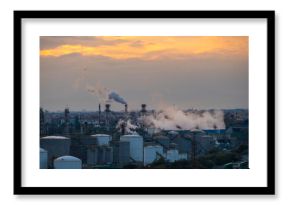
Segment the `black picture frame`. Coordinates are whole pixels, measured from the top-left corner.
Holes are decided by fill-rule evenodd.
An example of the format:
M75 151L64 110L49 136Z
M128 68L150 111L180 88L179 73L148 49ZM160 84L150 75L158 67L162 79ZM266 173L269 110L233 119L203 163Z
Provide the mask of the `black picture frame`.
M271 195L275 194L275 100L275 11L14 11L14 194L19 195L46 195L50 194L59 195L148 195L206 195L204 194L219 195L221 194L226 195ZM225 19L229 18L236 19L267 19L267 151L267 187L22 187L22 162L21 158L22 130L22 94L21 90L22 84L22 55L21 51L22 45L22 19L30 19L33 18L41 19L56 18L145 18L212 18Z

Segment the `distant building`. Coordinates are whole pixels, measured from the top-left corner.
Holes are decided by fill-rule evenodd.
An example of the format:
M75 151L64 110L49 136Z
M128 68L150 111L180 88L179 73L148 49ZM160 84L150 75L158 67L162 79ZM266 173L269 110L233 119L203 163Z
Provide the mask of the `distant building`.
M168 149L169 148L170 140L167 136L163 136L164 135L160 136L156 136L154 139L156 143L162 146L163 146L164 149Z
M40 136L44 136L48 133L46 131L45 120L45 116L44 112L42 108L40 108Z
M179 153L186 153L188 157L189 156L193 155L192 154L193 148L193 137L188 135L189 136L181 136L179 135L174 138L173 138L172 142L174 142L177 146L177 150L178 148Z
M227 130L223 129L206 129L204 130L203 130L206 134L211 136L220 137L225 135L225 131Z
M230 140L232 144L234 147L238 146L242 144L248 144L249 137L248 134L248 127L246 126L242 126L238 127L231 127L226 130L226 135Z

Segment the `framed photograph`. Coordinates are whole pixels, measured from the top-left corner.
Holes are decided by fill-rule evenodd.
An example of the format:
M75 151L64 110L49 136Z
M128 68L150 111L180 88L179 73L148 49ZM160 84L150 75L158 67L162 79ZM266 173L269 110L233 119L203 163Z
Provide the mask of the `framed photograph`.
M115 194L161 195L222 194L275 194L275 11L14 11L14 194Z

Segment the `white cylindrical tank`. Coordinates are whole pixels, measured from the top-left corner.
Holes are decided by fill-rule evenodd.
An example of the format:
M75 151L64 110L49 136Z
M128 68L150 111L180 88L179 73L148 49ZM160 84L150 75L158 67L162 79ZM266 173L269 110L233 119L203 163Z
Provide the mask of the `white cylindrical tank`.
M126 141L130 143L130 157L136 161L141 162L143 162L143 137L139 135L131 134L133 135L124 135L120 137L120 141Z
M41 148L40 149L40 169L47 169L48 165L48 152L45 150Z
M94 134L96 135L91 135L91 137L95 137L97 139L98 145L102 146L103 145L109 145L109 143L112 139L112 136L105 134Z
M169 149L167 152L166 158L169 162L173 162L179 160L179 153L177 149Z
M159 154L163 156L163 147L159 145L148 145L150 146L145 146L144 149L144 166L145 166L152 163L153 161L157 159L158 155Z
M82 167L82 161L78 158L71 156L62 156L60 157L55 159L54 162L54 168L57 169L81 169Z
M40 147L41 147L46 150L47 150L48 154L48 162L49 166L52 166L53 159L54 159L61 156L65 156L70 154L70 146L71 142L70 138L65 137L61 136L48 136L40 138Z

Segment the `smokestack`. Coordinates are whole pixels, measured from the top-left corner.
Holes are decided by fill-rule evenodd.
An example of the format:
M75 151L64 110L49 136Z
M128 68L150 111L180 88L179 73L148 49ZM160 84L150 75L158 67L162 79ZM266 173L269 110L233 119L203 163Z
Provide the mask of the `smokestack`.
M128 106L129 105L125 104L125 113L129 112L128 111Z
M146 104L142 104L141 107L141 112L145 113L146 111Z
M110 123L110 111L111 113L110 108L110 104L106 104L105 107L105 119L106 127L107 131L109 131Z
M105 112L110 112L110 104L106 104L105 107Z
M121 134L123 135L127 134L125 132L126 124L127 123L123 122L121 124Z
M44 112L42 108L40 108L40 133L41 135L45 135L45 123Z
M99 126L101 123L101 104L99 104L99 116L98 114Z
M69 114L69 109L70 108L66 107L64 113L66 122L67 120L68 122Z
M65 124L64 133L66 135L70 134L69 133L69 109L67 106L64 111Z

